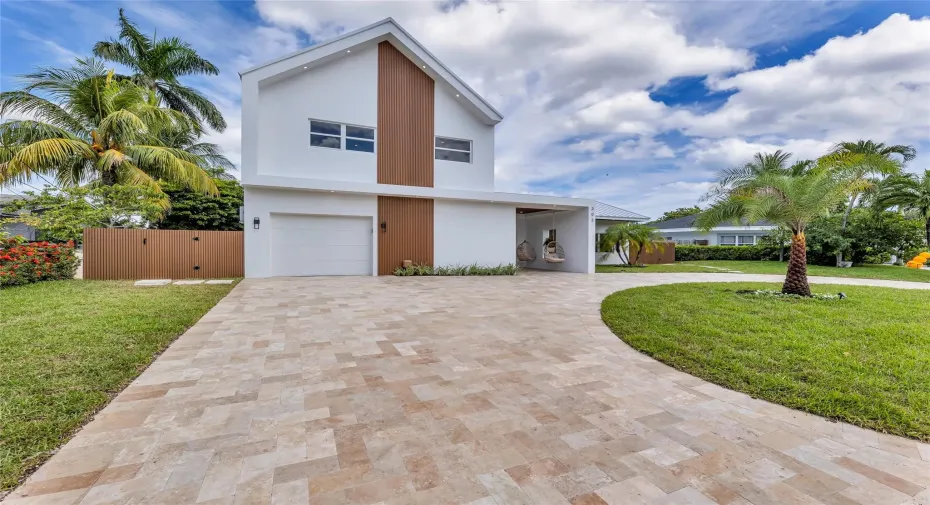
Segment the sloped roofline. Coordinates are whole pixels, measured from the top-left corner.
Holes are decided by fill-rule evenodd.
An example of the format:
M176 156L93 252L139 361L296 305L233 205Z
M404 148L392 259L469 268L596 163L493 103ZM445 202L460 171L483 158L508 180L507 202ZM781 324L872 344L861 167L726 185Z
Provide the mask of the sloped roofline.
M303 58L294 65L304 65L327 56L325 49L338 44L350 43L354 47L383 37L387 34L393 35L392 42L399 42L404 48L420 57L430 71L430 77L441 79L462 95L494 125L503 119L503 115L446 66L393 19L389 17L380 21L316 44L309 47L239 72L240 78L246 75L299 56L310 56L310 59ZM311 53L321 53L316 57Z

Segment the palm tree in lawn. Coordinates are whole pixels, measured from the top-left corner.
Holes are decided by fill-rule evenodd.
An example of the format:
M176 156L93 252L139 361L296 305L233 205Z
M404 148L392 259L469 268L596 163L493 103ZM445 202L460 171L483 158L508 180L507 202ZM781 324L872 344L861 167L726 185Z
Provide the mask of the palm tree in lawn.
M773 153L755 153L751 160L743 164L727 168L718 173L718 179L716 183L700 200L705 201L710 201L727 195L732 191L755 179L759 175L765 173L799 173L809 169L815 163L810 160L800 160L792 164L788 164L793 154L782 150L777 150Z
M637 265L642 251L650 252L654 250L664 251L666 241L659 233L657 229L641 223L617 223L607 229L598 246L601 251L607 253L615 250L623 264ZM630 258L627 251L631 251L636 248L636 257Z
M818 167L803 168L797 164L790 168L782 170L761 171L750 178L746 178L728 192L720 195L708 209L697 218L695 225L706 232L724 222L739 222L744 219L750 222L767 221L790 230L792 235L787 275L782 289L782 293L811 296L807 278L806 243L805 230L813 219L827 214L846 199L851 191L858 191L861 183L841 176L831 171Z
M925 170L922 177L915 174L909 174L889 177L881 183L874 197L874 205L881 209L896 207L904 211L915 213L924 220L927 245L930 246L930 170Z
M917 155L914 147L906 145L888 145L868 140L860 140L856 142L842 142L835 145L827 156L821 157L821 163L833 170L841 172L847 177L858 180L862 183L863 190L849 195L845 212L841 221L841 233L845 233L850 215L863 193L869 193L873 192L882 178L893 175L899 175L905 163L913 159ZM841 266L843 259L843 251L837 253L837 266Z
M182 112L199 123L205 122L216 131L223 131L227 125L221 113L212 102L195 89L182 85L177 78L188 75L218 75L219 71L212 63L201 57L190 45L178 38L165 38L149 37L141 32L135 24L127 18L122 7L119 11L119 38L96 43L93 49L94 55L103 59L124 65L135 73L127 78L153 92L153 97L169 108Z
M166 138L197 130L197 125L181 112L159 107L146 99L149 91L128 81L116 81L98 60L80 60L70 69L46 68L22 77L26 86L21 90L0 93L0 115L19 114L36 118L32 120L13 120L0 124L0 184L27 182L34 175L53 178L60 187L87 183L111 185L119 184L142 185L160 192L159 179L172 182L195 191L217 194L216 186L204 168L211 164L201 153L164 143ZM47 99L34 93L39 90Z

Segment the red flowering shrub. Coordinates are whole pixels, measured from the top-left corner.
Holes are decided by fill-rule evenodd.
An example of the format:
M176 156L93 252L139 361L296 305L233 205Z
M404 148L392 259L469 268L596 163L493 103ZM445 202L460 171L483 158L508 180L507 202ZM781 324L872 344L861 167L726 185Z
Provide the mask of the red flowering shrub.
M66 244L55 244L47 242L21 243L15 239L0 239L0 286L19 285L48 280L70 279L74 277L79 261L75 253L74 243L70 241Z

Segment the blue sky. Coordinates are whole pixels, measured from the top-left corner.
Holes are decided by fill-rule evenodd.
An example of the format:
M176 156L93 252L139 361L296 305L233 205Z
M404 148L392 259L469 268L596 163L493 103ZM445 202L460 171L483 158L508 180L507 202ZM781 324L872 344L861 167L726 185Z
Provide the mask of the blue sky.
M645 3L591 2L306 2L292 1L224 2L206 0L186 2L4 2L0 15L0 89L17 89L16 76L39 66L63 66L88 53L95 41L116 35L117 9L122 6L145 32L184 38L222 69L219 77L188 79L220 105L231 128L209 135L238 163L240 122L238 71L391 15L505 114L505 120L497 127L497 189L590 197L655 217L665 210L696 203L717 170L744 160L755 152L782 148L804 158L815 157L837 141L863 138L916 145L921 155L907 168L916 172L930 167L930 2L649 2Z

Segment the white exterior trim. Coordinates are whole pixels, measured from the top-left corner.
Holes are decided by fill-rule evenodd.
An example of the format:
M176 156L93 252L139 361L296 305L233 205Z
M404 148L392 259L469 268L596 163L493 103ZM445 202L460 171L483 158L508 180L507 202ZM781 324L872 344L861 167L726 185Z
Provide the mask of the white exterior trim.
M257 84L261 81L285 76L349 54L359 46L378 43L387 40L434 79L443 81L450 86L470 103L474 111L483 116L485 124L494 125L503 120L503 115L442 63L390 17L378 22L261 65L244 70L239 74L245 88L247 80Z
M756 231L769 231L777 229L777 226L741 226L739 227L715 227L706 232L706 233L723 232ZM678 228L664 229L660 228L656 230L659 233L691 232L698 233L705 233L700 230L696 228Z

